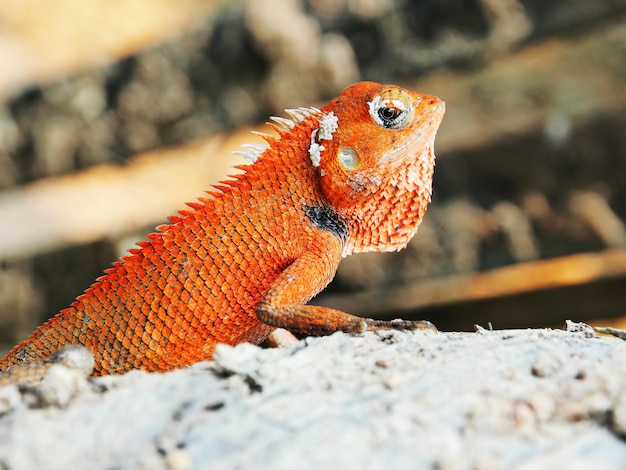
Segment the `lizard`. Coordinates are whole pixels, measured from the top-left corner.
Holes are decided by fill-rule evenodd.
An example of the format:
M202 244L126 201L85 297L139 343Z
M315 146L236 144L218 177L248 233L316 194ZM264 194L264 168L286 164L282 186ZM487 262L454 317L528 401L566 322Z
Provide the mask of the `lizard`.
M216 344L261 343L276 327L306 335L326 335L338 331L353 333L382 329L413 329L432 326L429 322L400 320L384 321L358 317L335 309L305 304L331 281L342 258L357 252L400 250L414 236L431 199L434 164L434 140L445 111L445 102L434 96L373 82L358 82L320 109L312 107L286 110L291 119L275 117L268 123L278 135L261 134L268 146L249 144L239 153L250 162L234 167L243 171L215 185L202 197L191 203L117 261L81 295L71 305L44 323L0 360L0 371L47 359L66 345L83 345L93 354L95 376L132 370L165 371L210 359Z

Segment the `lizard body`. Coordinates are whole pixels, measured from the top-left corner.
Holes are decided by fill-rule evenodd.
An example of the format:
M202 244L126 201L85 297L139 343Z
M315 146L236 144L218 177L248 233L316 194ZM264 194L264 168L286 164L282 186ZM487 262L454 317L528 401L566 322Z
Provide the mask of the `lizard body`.
M81 344L94 354L96 375L134 370L163 371L210 359L216 343L262 342L277 326L303 334L322 335L336 331L357 332L369 328L411 328L422 325L418 322L386 322L359 318L333 309L304 305L332 280L341 258L356 252L397 250L405 246L414 234L430 200L434 160L433 141L445 109L439 98L391 86L362 81L347 88L340 96L321 109L299 108L288 112L294 119L273 118L280 137L265 136L269 145L265 150L252 145L244 155L255 162L240 167L244 172L218 184L208 197L189 204L191 208L180 212L109 269L69 307L54 316L0 361L0 370L47 357L68 344Z

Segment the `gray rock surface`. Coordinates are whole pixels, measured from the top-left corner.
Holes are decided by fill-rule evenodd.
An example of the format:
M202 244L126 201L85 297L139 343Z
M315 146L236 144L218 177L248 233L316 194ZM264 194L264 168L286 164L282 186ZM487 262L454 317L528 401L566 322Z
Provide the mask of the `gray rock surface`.
M247 344L217 347L214 361L165 374L137 372L97 379L65 407L34 408L18 398L14 385L0 389L0 402L9 403L0 417L0 468L90 468L211 469L256 468L289 469L324 468L499 469L588 468L601 469L626 468L626 343L620 340L596 337L583 327L580 332L553 330L479 331L475 333L382 332L353 336L337 334L324 338L309 338L293 347L264 350Z

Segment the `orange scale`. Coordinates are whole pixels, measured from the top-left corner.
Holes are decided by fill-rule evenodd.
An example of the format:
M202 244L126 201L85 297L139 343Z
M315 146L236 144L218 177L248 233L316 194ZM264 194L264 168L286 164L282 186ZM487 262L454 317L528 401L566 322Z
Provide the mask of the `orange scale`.
M175 345L175 349L177 350L181 347L177 345L178 336L174 333L176 332L172 332L168 337L168 342L174 345ZM175 355L178 356L181 354L179 353Z
M170 232L173 236L172 241L173 239L174 246L172 247L172 251L176 251L185 241L184 234L183 230L175 232Z
M145 286L150 286L152 283L152 275L148 273L147 273L143 275L141 279L140 285Z
M184 264L186 264L187 260L187 254L185 251L181 250L177 255L175 258L175 261L181 270L184 269Z
M89 291L98 301L102 303L103 302L107 299L107 294L101 289L90 289L90 291Z
M247 228L248 224L236 223L234 225L235 232L241 237L241 240L245 240L249 235ZM236 216L238 220L242 216Z
M198 315L193 315L189 320L189 325L191 329L196 330L201 326L201 323L199 318Z
M236 204L232 210L231 214L238 220L245 216L244 210L242 205L240 204Z
M247 257L243 254L242 253L240 261L238 261L239 269L243 272L248 276L251 274L250 264Z
M199 267L197 276L196 281L196 287L198 284L199 280L201 280L204 284L209 277L209 268L203 262L203 265Z
M216 235L216 232L215 227L211 226L205 226L204 228L204 232L205 232L203 237L199 237L202 246L207 247L211 244L213 239Z
M168 312L163 304L158 309L157 314L156 312L157 317L155 320L155 325L158 325L158 323L164 321L168 316Z
M193 297L189 299L187 303L187 308L190 312L194 312L198 308L198 304L196 300Z
M195 277L192 289L190 291L191 298L197 301L201 298L201 292L202 288L205 284L205 280L199 277Z
M151 309L151 304L145 301L140 303L140 319L143 319L144 323L146 321L148 316L152 310Z
M141 310L143 306L144 305L137 305L136 303L130 313L131 315L132 316L136 318L141 318L141 317L145 318L145 316L142 312Z
M152 283L144 283L136 286L136 295L141 298L143 298L149 291L149 287Z
M169 298L173 297L175 293L172 285L171 283L169 284L164 286L163 289L163 293L164 297Z
M190 272L190 276L185 280L184 285L185 293L187 293L187 294L193 290L195 286L194 281L195 276L191 273Z
M160 252L163 251L163 246L162 237L154 240L150 246L149 250L144 250L143 253L144 257L151 263L159 262L160 258Z
M141 343L141 339L144 331L142 326L137 326L134 330L134 334L131 339L131 344L137 347L139 347Z
M131 315L128 319L127 324L128 330L134 330L137 326L138 325L136 317L132 316Z
M186 341L191 342L193 341L193 337L189 335L191 334L189 332L186 328L182 328L178 330L177 335L180 340L188 340Z
M151 340L151 336L148 332L144 330L141 336L141 341L146 345L148 345L149 344Z
M138 259L140 260L139 264L144 270L151 266L151 262L150 257L154 252L154 251L150 245L147 245L142 251L142 256Z
M236 276L232 271L228 271L225 278L226 282L231 286L236 285L237 281L237 277Z
M215 289L214 295L215 301L213 304L216 311L221 311L219 310L226 308L223 306L228 306L228 300L226 295L219 289Z
M121 342L123 342L125 337L126 329L119 329L116 324L116 328L117 328L114 332L113 329L111 331L114 335L116 341Z
M233 255L233 257L234 265L230 268L240 268L243 263L244 263L245 259L245 255L241 252L239 251Z
M232 247L238 250L242 245L243 241L243 237L237 232L234 232L231 237L231 241Z
M178 271L178 266L171 266L170 271L167 275L166 277L166 281L168 285L172 285L176 283L177 277L176 273L173 272L173 268L176 268Z
M202 246L197 247L199 248L194 249L196 256L197 260L201 263L208 257L208 253L206 249Z
M161 273L155 271L155 275L153 279L153 285L156 285L160 290L164 290L166 288L167 284L166 279Z
M151 333L151 337L154 341L158 343L160 340L162 336L159 330L155 328Z
M111 349L113 350L109 350L109 355L113 361L116 361L120 356L119 351L116 349Z
M209 274L210 278L215 279L218 275L220 270L219 266L220 262L216 262L210 266L209 269Z
M143 324L143 329L149 333L153 333L152 332L154 329L154 324L152 321L148 320Z
M238 224L238 226L245 230L247 234L251 235L252 237L257 231L255 225L250 223L246 223L248 224Z
M105 325L110 328L113 323L114 323L114 319L113 315L107 315L103 317L99 316L99 318L103 318L104 325Z
M91 315L91 317L97 328L101 329L102 328L105 326L105 317L104 319L102 315Z
M115 337L117 336L117 334L120 330L120 324L118 321L114 321L107 325L110 333ZM110 316L110 318L113 318L113 316Z
M149 311L147 312L148 320L148 321L153 322L155 321L157 315L156 314L159 310L161 306L161 302L160 299L155 296L155 297L151 299L149 306Z
M191 249L191 251L195 251L197 252L202 246L201 238L204 238L201 236L197 236L197 238L194 238L192 241L190 245Z
M201 297L203 300L205 302L213 297L212 294L212 290L210 286L206 284L201 288Z
M224 274L223 274L220 272L219 272L215 275L213 285L216 287L222 286L223 285L225 281L224 278Z
M232 288L229 282L226 277L225 277L223 282L218 286L221 292L225 294L229 295Z
M264 234L263 234L257 230L254 230L251 235L252 239L255 243L256 244L265 244L265 238Z
M172 327L175 322L175 317L169 315L164 319L165 327L166 328L167 328L171 330Z
M131 297L130 297L124 302L124 306L127 311L132 311L135 305L135 299Z
M179 255L180 257L180 253L179 252L176 256L172 256L168 261L169 271L170 269L170 274L174 276L178 276L179 275L182 268L179 263L178 260Z
M233 257L231 253L230 252L226 254L225 253L223 258L225 266L230 266L233 262Z

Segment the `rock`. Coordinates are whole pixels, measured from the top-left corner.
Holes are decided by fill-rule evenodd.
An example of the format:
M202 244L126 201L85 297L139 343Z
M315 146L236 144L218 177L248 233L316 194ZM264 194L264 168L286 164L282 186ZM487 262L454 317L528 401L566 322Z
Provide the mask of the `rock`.
M553 468L625 468L624 410L626 342L559 330L482 331L478 333L384 332L353 336L338 334L323 338L307 338L294 346L265 350L245 343L236 347L218 345L214 361L163 374L149 374L141 371L95 379L102 393L81 393L63 408L53 407L36 410L18 406L0 416L0 468L83 468L97 462L101 468L309 468L332 467L375 468Z

